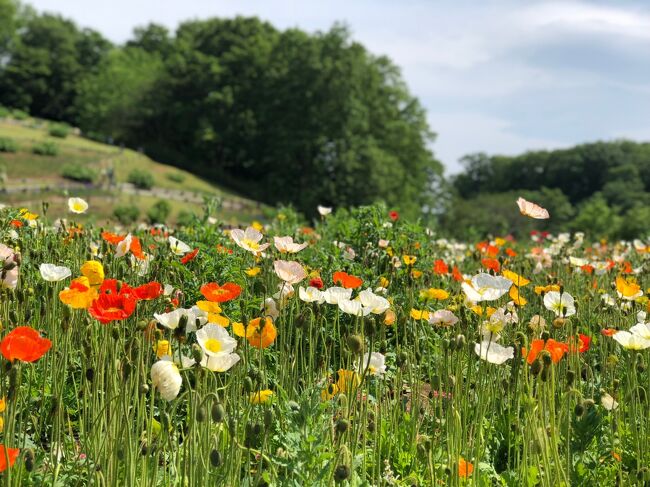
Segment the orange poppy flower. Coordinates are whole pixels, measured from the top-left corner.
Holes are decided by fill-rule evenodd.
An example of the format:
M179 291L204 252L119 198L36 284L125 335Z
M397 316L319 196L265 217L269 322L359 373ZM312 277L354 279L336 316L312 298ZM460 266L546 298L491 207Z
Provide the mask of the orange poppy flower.
M19 360L25 362L34 362L38 360L50 349L52 344L50 340L46 338L42 338L40 334L32 328L27 326L19 326L11 331L0 343L0 351L7 361Z
M118 235L111 232L105 231L101 233L101 237L107 242L114 245L117 244L122 241L125 237L125 236Z
M449 267L443 260L439 259L434 262L433 271L435 274L440 275L444 275L449 273Z
M160 283L154 281L149 283L139 286L133 289L133 293L137 299L142 300L151 300L157 298L163 294L163 289Z
M347 272L339 271L334 273L332 279L335 284L339 284L343 287L347 289L355 289L359 287L363 284L363 280L361 278L345 273Z
M601 330L601 334L605 336L611 337L612 336L619 331L620 330L618 330L614 328L607 328Z
M481 260L482 265L487 269L492 270L497 274L500 270L500 264L498 260L493 258L485 258Z
M0 472L5 471L8 467L12 467L19 455L19 449L15 448L10 448L3 446L5 445L0 445ZM9 462L7 465L7 458L8 457Z
M226 302L236 298L240 295L242 290L240 286L232 282L228 282L221 286L216 283L208 283L203 285L200 290L202 294L207 300L215 302Z
M89 314L104 324L117 320L122 320L127 318L133 314L136 306L137 300L132 294L101 294L93 303L89 309Z
M513 257L517 256L518 255L516 251L510 248L507 248L505 251L508 256Z
M464 478L466 478L472 475L474 468L473 464L469 462L467 462L463 457L459 458L458 469L458 473L459 477Z
M138 237L133 236L131 241L130 250L134 257L135 257L140 260L144 260L147 258L146 257L142 249L141 241L140 241Z
M455 281L459 282L463 281L463 277L461 272L460 271L457 266L454 266L453 269L452 276Z
M17 228L19 228L23 226L23 224L20 220L14 219L9 223L14 227Z
M530 352L526 348L522 348L522 355L527 357L528 364L533 364L539 354L543 349L550 353L553 363L558 363L569 350L568 345L550 338L545 342L541 339L532 340Z
M188 253L180 259L182 264L186 264L191 261L197 256L199 252L199 248L195 248L194 250Z
M134 295L134 290L127 283L120 281L116 279L105 279L99 289L99 294L125 295Z
M250 321L246 327L241 323L233 323L233 331L235 335L246 338L251 346L263 349L271 345L277 336L277 331L270 317L265 317L262 322L262 318L256 318Z

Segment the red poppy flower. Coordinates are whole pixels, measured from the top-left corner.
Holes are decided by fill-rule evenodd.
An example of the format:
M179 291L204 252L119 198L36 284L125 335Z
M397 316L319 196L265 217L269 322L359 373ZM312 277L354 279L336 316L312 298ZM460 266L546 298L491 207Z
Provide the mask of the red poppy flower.
M363 280L361 278L345 273L347 272L340 271L333 273L333 283L338 284L347 289L354 289L359 287L363 284Z
M583 334L579 334L579 338L580 344L578 351L579 353L583 353L589 350L591 341L591 337L587 336Z
M454 266L453 268L452 275L454 280L459 282L464 280L462 274L457 266Z
M38 360L50 349L52 344L50 340L42 337L37 331L30 327L26 326L19 326L11 331L0 343L0 351L7 361L19 360L25 362L34 362Z
M487 269L492 270L496 273L500 272L500 264L498 260L497 259L489 258L485 258L481 260L482 265Z
M594 271L594 267L588 264L587 264L580 267L581 269L584 273L589 275L593 273Z
M619 331L619 330L612 328L601 329L601 334L605 336L611 337L612 336Z
M133 293L137 299L142 300L151 300L157 298L163 294L163 288L160 283L154 281L149 283L139 286L133 289Z
M569 349L568 345L550 338L545 342L541 339L532 340L530 352L526 348L522 348L522 355L527 357L526 359L529 364L533 364L539 354L543 349L550 353L553 363L558 363L564 355Z
M518 255L517 252L510 248L507 248L505 251L508 256L513 257L517 256Z
M439 259L434 262L434 264L433 269L434 273L440 275L444 275L449 273L449 267L443 260Z
M399 218L399 213L396 211L394 210L389 212L389 216L392 221L397 221Z
M23 226L23 224L20 220L14 219L13 221L12 219L10 223L13 227L18 228L19 228Z
M122 281L118 281L117 279L105 279L99 289L99 294L124 295L132 295L135 291L128 284Z
M180 259L182 264L186 264L191 261L197 256L199 252L199 248L195 248L194 250L188 253Z
M621 264L622 268L621 272L625 274L629 274L633 272L633 269L630 261L625 261Z
M101 294L90 307L89 312L92 316L104 324L117 320L122 320L128 318L135 311L137 300L132 294Z
M131 253L138 259L141 260L145 260L146 257L142 249L141 243L138 237L132 237L130 248Z
M12 467L19 455L19 449L15 448L10 448L3 446L5 445L0 445L0 472L5 471L8 467ZM8 457L9 462L7 465L7 458Z
M324 286L324 284L321 278L320 277L316 277L316 278L311 279L309 283L309 286L319 289L322 289Z
M214 302L226 302L236 298L240 295L242 290L240 286L232 282L228 282L221 286L216 283L208 283L202 286L200 290L204 297L208 300Z

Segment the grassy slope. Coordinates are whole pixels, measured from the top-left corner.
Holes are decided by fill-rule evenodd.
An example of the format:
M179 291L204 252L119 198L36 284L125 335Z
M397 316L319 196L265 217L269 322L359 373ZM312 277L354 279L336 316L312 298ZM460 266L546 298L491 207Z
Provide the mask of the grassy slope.
M263 210L255 202L245 199L180 169L153 161L144 155L134 151L100 143L71 134L64 139L48 136L48 125L42 121L32 120L18 123L12 120L0 120L0 137L9 137L18 143L20 149L15 153L0 153L0 164L5 167L8 178L4 187L47 187L52 189L44 192L26 191L9 195L0 195L2 202L14 205L24 204L40 211L40 202L46 200L51 203L49 215L53 217L66 216L65 201L68 195L59 187L72 182L61 177L62 167L69 162L86 165L100 172L112 166L118 183L126 183L130 170L137 169L147 171L154 176L154 187L178 191L180 199L172 201L172 220L182 210L200 214L201 205L192 201L201 196L215 196L243 206L235 210L224 210L218 217L233 223L260 217ZM92 212L89 218L102 220L110 217L116 204L131 204L139 207L143 217L150 206L158 199L152 195L112 194L106 191L77 189L73 194L91 199ZM60 149L58 156L40 156L32 153L33 144L48 140L59 145ZM183 195L188 195L186 201Z

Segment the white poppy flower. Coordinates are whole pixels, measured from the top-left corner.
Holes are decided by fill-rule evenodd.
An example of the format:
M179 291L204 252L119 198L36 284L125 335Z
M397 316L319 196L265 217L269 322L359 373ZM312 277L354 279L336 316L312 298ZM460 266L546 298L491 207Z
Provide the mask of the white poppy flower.
M361 374L367 369L369 374L381 377L385 374L386 370L385 360L385 356L381 353L375 352L370 353L366 352L363 357L359 369L359 373Z
M46 263L42 263L39 267L40 274L45 281L54 282L60 281L70 276L71 276L71 271L68 267L62 266L57 266L53 264Z
M390 304L386 298L377 295L373 293L371 289L366 289L361 291L356 299L360 300L361 304L366 308L370 309L370 312L374 314L381 314L390 308Z
M611 411L616 409L619 405L617 401L609 394L607 393L603 393L601 397L601 403L604 408L608 411Z
M0 283L0 287L4 288L15 289L17 285L18 279L19 266L16 261L17 259L15 251L9 247L3 244L0 244L0 264L3 268L1 281Z
M291 236L279 237L275 236L274 239L274 244L277 250L283 253L296 253L302 250L308 246L307 242L301 244L293 242L293 238Z
M263 236L261 232L252 227L248 227L245 231L240 229L231 230L230 235L231 237L238 246L253 253L257 253L262 251L269 247L270 243L261 244L259 243Z
M507 293L512 285L512 281L500 276L495 276L485 273L480 273L471 279L471 284L463 282L461 286L468 299L475 303L483 301L492 301L498 299Z
M514 358L514 347L505 347L494 341L485 340L480 343L476 343L474 350L477 355L482 359L494 364L500 365L510 359Z
M86 212L89 206L87 202L81 198L76 197L68 198L68 207L71 212L77 214L82 214Z
M274 269L279 278L290 284L296 284L307 277L307 273L303 267L298 262L292 261L278 260L274 262Z
M332 211L332 208L319 205L318 204L317 209L318 211L321 216L325 216L329 215Z
M343 312L355 316L366 316L370 313L371 309L364 307L360 301L356 300L344 299L338 300L339 309Z
M275 300L272 298L266 298L264 302L261 306L261 310L263 311L264 316L268 316L275 320L279 317L279 312Z
M196 332L197 341L203 350L205 354L214 357L232 353L235 349L237 345L237 341L229 335L225 328L215 324L209 323Z
M441 309L429 314L428 322L433 325L436 325L446 327L452 326L459 321L457 317L450 311L445 309Z
M323 292L323 296L326 302L329 304L337 305L340 300L350 300L352 293L352 289L348 289L340 287L335 286L329 288Z
M310 303L315 302L321 305L325 301L325 297L323 292L316 288L311 286L306 288L300 287L299 290L299 296L300 300Z
M186 332L191 332L197 330L197 318L200 326L201 325L207 322L207 313L202 311L197 307L194 308L190 309L179 308L167 313L154 314L155 319L163 326L172 330L178 328L182 318L187 316Z
M182 383L182 378L176 365L168 357L164 357L152 365L151 372L151 378L153 386L158 390L162 398L168 401L175 399L179 394Z
M625 348L631 350L642 350L650 348L650 339L645 338L639 335L625 331L618 331L611 337L615 340Z
M565 292L561 293L557 291L550 291L544 295L544 306L550 311L554 312L557 317L566 317L574 315L576 311L574 298L570 294Z
M132 241L132 236L130 233L116 245L115 254L116 257L122 257L129 252Z
M188 252L192 250L187 244L179 240L172 236L169 236L168 239L170 246L171 250L175 255L182 256Z

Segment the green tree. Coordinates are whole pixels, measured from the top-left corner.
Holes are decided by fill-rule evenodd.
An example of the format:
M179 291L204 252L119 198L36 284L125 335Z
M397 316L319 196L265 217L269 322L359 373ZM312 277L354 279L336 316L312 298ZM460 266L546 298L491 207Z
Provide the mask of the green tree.
M615 209L608 206L607 201L602 194L598 192L584 202L579 206L577 215L572 224L572 230L584 232L588 235L596 238L617 236L622 222L621 218L617 213Z

